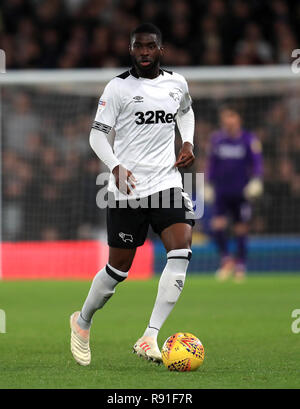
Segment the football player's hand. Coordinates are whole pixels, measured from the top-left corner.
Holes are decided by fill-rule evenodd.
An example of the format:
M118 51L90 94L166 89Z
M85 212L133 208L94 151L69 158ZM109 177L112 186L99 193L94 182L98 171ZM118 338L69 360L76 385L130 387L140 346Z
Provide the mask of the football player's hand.
M174 166L179 168L182 167L187 167L191 166L194 161L195 157L193 153L193 146L191 143L187 142L185 142L182 147L178 155L178 157L176 161Z
M245 198L249 200L253 200L257 198L262 195L263 191L263 185L262 181L258 178L252 178L245 187L244 190L244 194Z
M131 193L132 195L132 189L135 189L136 180L132 172L121 165L117 165L112 171L113 174L115 178L115 182L117 187L121 193L130 195Z

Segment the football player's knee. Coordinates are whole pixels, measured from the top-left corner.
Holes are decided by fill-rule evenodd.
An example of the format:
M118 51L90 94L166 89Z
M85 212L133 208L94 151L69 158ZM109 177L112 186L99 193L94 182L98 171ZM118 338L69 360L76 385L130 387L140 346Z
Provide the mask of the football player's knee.
M131 267L133 260L133 259L126 257L121 257L118 259L109 260L109 264L116 269L123 272L128 272Z

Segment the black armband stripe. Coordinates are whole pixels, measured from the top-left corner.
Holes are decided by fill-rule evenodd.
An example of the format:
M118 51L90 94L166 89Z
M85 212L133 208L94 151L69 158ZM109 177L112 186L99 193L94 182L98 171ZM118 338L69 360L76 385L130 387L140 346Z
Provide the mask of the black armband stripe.
M102 132L103 132L107 134L111 131L112 127L96 121L94 121L92 127L93 128Z

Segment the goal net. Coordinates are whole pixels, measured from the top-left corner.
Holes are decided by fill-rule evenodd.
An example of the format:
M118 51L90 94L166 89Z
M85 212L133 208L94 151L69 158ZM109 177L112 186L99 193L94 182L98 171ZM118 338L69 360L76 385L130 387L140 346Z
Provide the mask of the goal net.
M106 83L125 69L8 72L0 75L1 106L2 192L1 202L2 222L2 277L50 277L44 272L49 270L53 277L90 277L107 255L106 240L106 210L97 208L96 197L100 187L95 183L100 172L108 172L89 147L88 136L100 96ZM236 104L242 114L244 127L254 132L262 142L264 155L264 196L254 204L254 213L251 225L249 271L300 271L300 218L299 214L300 190L300 94L297 75L291 73L290 67L229 68L196 68L174 69L186 77L189 83L196 120L195 149L196 159L192 172L204 172L207 146L211 133L218 128L218 108L223 102ZM211 208L205 205L204 217L196 221L194 232L194 250L190 270L196 272L208 272L216 269L218 257L210 235ZM165 260L162 246L157 244L155 235L150 231L148 244L139 251L149 256L148 270L160 271ZM141 270L145 260L141 257ZM181 141L177 138L177 149Z

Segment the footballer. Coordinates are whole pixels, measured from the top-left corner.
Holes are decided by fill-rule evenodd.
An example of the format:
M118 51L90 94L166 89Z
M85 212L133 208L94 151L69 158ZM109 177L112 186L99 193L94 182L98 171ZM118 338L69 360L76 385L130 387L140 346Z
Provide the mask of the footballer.
M207 175L207 182L205 188L205 201L213 203L212 231L214 239L221 257L220 267L217 272L217 277L223 281L233 275L237 281L241 281L245 278L247 253L247 238L251 216L251 201L259 197L263 193L262 172L262 159L261 144L254 134L242 128L241 116L235 108L230 106L223 106L220 110L220 119L221 129L213 134L210 141ZM236 255L230 255L228 245L228 228L229 218L233 224L233 231L236 242Z
M107 231L109 250L108 262L96 275L81 310L73 313L70 318L71 332L71 351L75 360L82 365L89 365L91 361L91 353L89 343L92 318L96 311L102 308L115 291L116 286L126 279L138 246L144 245L149 225L159 235L165 248L167 260L159 282L157 296L149 322L144 332L133 346L133 351L146 359L161 362L161 353L157 344L158 332L174 307L182 291L191 254L192 228L194 224L191 200L183 191L182 179L178 168L190 166L194 162L193 143L195 121L187 83L184 77L179 74L162 69L160 65L163 52L161 31L153 24L142 24L131 33L129 50L132 60L132 68L113 79L107 84L101 97L90 134L90 145L100 159L107 165L111 172L108 189L111 200L107 208ZM174 144L176 123L182 139L182 147L176 159ZM164 195L169 196L169 203L167 207L162 204ZM134 201L144 204L138 207L129 205ZM156 206L151 206L152 198L156 198Z

